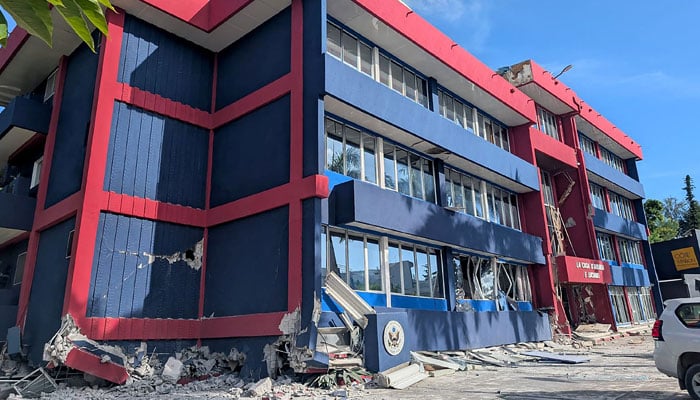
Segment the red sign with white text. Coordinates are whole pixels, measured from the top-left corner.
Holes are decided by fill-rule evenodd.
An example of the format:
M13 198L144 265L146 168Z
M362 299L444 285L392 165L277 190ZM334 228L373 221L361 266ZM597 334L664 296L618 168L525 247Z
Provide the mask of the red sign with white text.
M576 257L566 256L556 257L556 261L558 270L558 277L560 282L567 283L598 284L602 284L611 283L612 279L609 266L607 262L599 260L594 260Z

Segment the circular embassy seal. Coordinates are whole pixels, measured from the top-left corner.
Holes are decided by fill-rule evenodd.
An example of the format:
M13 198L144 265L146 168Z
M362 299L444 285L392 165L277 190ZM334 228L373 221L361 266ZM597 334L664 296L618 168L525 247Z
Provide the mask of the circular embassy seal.
M390 320L385 326L383 332L383 341L385 349L390 355L396 355L400 354L404 346L405 341L405 337L404 330L402 326L399 322L395 320Z

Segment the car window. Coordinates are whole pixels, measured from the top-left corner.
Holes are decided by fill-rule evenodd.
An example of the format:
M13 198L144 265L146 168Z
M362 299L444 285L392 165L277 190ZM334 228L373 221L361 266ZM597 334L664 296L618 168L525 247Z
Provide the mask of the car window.
M676 310L676 314L680 321L686 326L692 328L700 328L700 303L687 303L679 306Z

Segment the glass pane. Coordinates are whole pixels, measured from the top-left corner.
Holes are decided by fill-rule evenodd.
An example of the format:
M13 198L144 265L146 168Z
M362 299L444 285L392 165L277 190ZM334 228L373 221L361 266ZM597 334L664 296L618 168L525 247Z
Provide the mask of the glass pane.
M371 136L364 134L363 135L364 169L364 180L369 182L376 183L377 181L377 173L375 145L375 138Z
M429 249L430 275L431 275L432 289L432 297L439 298L443 298L444 296L442 288L442 284L440 280L439 271L439 258L437 253Z
M409 156L407 152L403 150L397 149L396 150L397 175L398 183L398 191L403 194L410 195L409 174Z
M461 180L460 174L454 171L451 171L450 176L451 176L452 184L453 200L451 206L454 207L460 208L460 212L461 211L465 212L464 207L465 209L463 188L460 180Z
M495 143L494 137L493 134L493 127L491 121L487 119L484 119L484 138L491 143Z
M388 86L390 85L390 62L388 58L380 54L379 60L380 74L380 82Z
M322 226L320 245L321 261L322 281L324 284L327 271L327 243L326 228Z
M347 266L345 250L345 239L344 234L331 232L331 239L330 243L331 247L329 265L330 270L337 273L344 281L347 281Z
M421 78L417 77L416 78L416 79L418 94L417 102L425 107L428 107L427 86L427 85L426 81Z
M327 24L327 49L328 53L339 58L341 57L341 48L340 44L341 40L341 30L337 27L331 24Z
M519 230L521 229L519 214L519 211L517 203L517 195L512 194L510 197L511 215L513 219L513 223L512 227Z
M381 259L378 240L368 239L367 242L368 268L369 286L368 290L375 291L383 291L381 268Z
M438 98L439 104L440 115L444 117L446 116L446 96L444 92L439 90L438 94L439 100Z
M475 210L474 194L472 188L472 184L473 180L469 177L465 176L462 176L462 182L464 189L465 212L471 215L475 215Z
M358 68L358 50L357 48L358 44L357 39L344 32L343 31L342 35L343 61L356 69Z
M480 181L474 180L472 185L473 187L474 199L474 203L476 210L476 216L484 219L484 213L481 192Z
M337 124L334 121L326 120L327 137L326 138L326 168L332 171L342 174L344 173L344 161L342 139L342 134L338 129L338 134L335 133Z
M501 147L505 150L510 152L510 147L508 133L508 129L506 128L501 128L501 137L502 143Z
M413 248L409 247L402 247L401 251L402 267L403 274L404 292L405 295L417 295L417 291L415 275L415 264Z
M385 142L383 147L384 153L384 170L385 174L384 181L385 187L395 190L397 189L394 154L394 146L390 145Z
M359 180L361 176L360 171L361 164L360 163L360 133L358 130L345 126L344 128L346 141L345 160L346 175Z
M455 121L460 124L460 126L464 127L464 110L463 105L459 102L458 101L454 101L455 115Z
M433 174L432 161L423 158L423 180L425 195L425 200L432 202L435 202L435 187Z
M360 42L360 49L361 67L361 71L366 74L371 76L373 75L372 62L372 51L371 47L370 47L365 44Z
M409 71L405 71L404 73L406 93L405 92L406 97L410 98L410 99L415 101L416 99L416 94L415 75Z
M494 275L493 270L489 261L483 260L481 264L480 275L480 282L484 298L490 300L495 299Z
M485 124L484 117L482 114L478 114L477 117L478 125L478 131L477 133L479 137L485 138L484 125Z
M422 163L422 159L412 154L410 156L411 169L410 171L411 175L411 179L412 195L417 198L421 199L425 199L425 194L423 188L421 167Z
M391 88L399 92L399 93L403 93L403 68L398 64L392 61L391 64Z
M454 99L450 96L446 96L445 101L446 99L446 113L445 117L450 120L453 121L455 120L454 107Z
M476 132L474 128L474 117L473 108L470 107L465 105L464 108L466 124L466 127L472 129L472 130L475 134Z
M416 250L416 255L418 271L418 296L430 297L431 295L430 270L427 253L423 250Z
M388 257L390 277L390 285L392 293L401 293L401 263L399 253L399 249L398 245L394 243L390 243L388 249Z
M349 236L348 239L349 272L350 270L349 281L349 285L356 290L366 290L365 285L364 270L364 245L362 237Z

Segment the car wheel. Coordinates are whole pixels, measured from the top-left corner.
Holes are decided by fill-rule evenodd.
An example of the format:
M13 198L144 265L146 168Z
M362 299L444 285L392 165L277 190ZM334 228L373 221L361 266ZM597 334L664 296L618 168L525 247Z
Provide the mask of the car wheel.
M690 367L686 372L685 377L685 385L688 392L692 398L696 400L700 400L700 364L695 364Z

